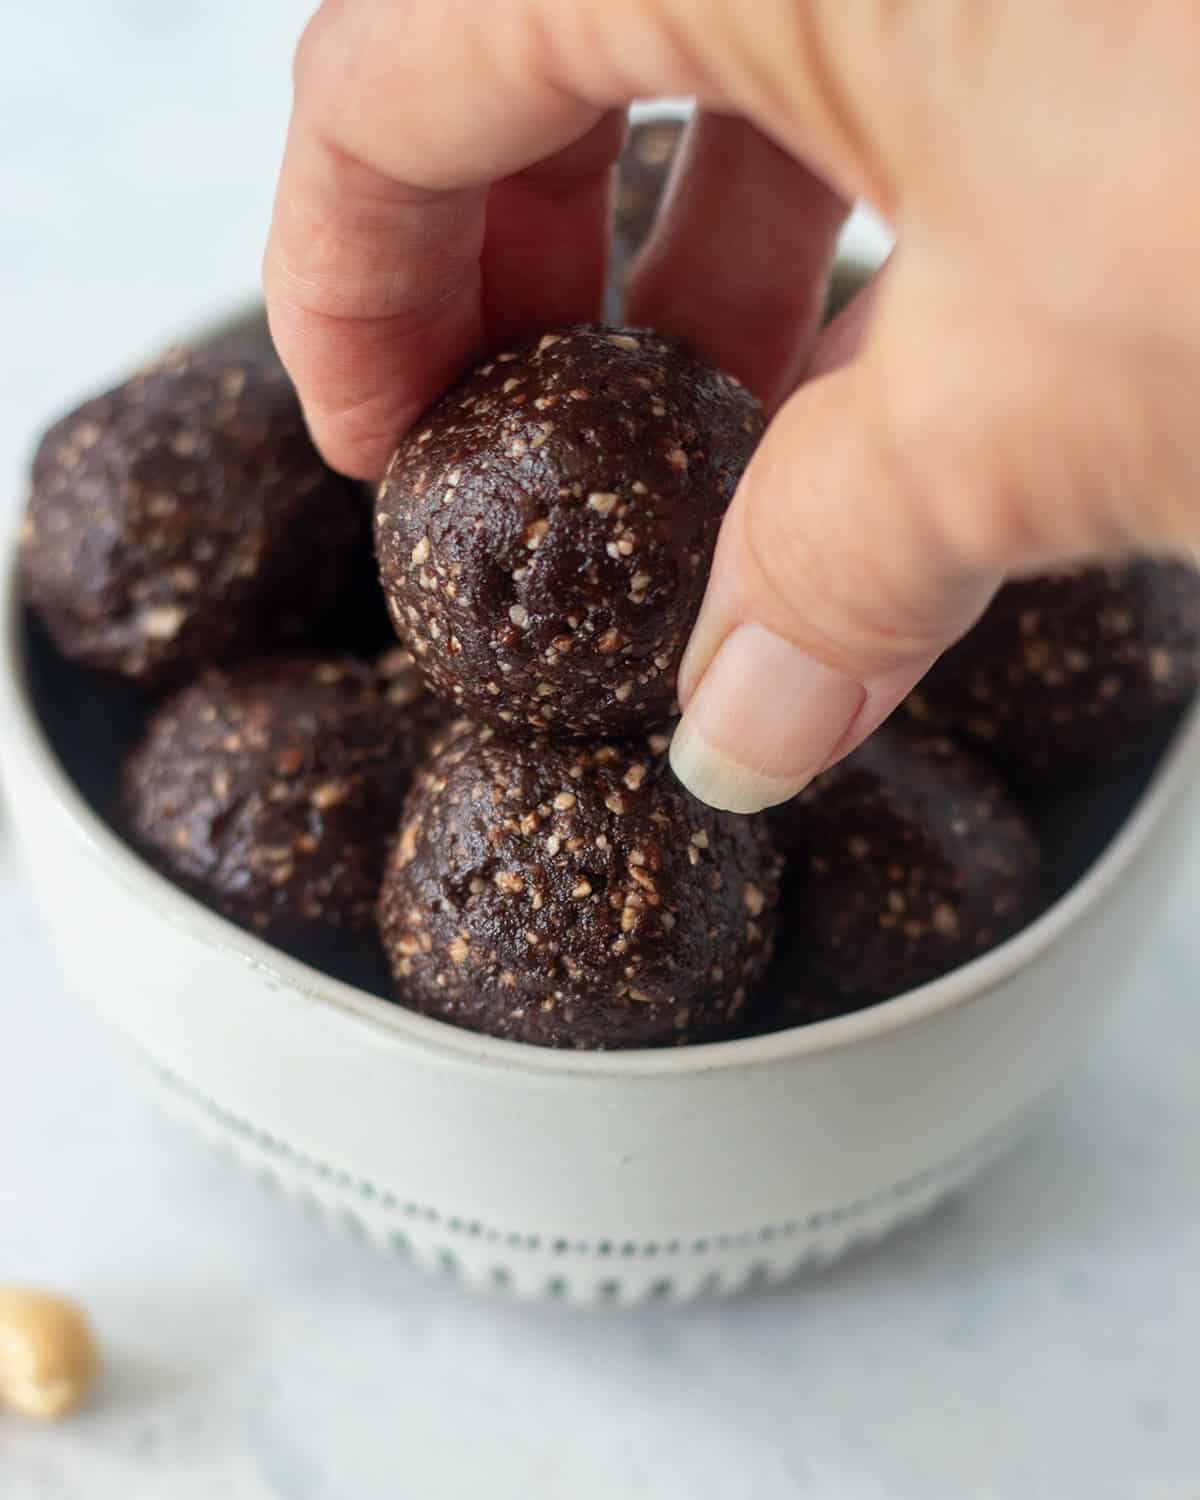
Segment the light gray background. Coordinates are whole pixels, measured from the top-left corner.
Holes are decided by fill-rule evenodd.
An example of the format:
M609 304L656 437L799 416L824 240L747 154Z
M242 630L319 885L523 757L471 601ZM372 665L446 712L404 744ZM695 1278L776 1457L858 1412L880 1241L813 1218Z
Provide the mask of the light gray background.
M694 1311L596 1317L477 1301L335 1238L261 1191L157 1114L135 1089L106 1036L58 980L0 814L0 1281L39 1280L80 1294L96 1316L109 1367L98 1402L74 1423L40 1430L0 1416L0 1496L5 1500L509 1500L773 1500L809 1496L842 1500L1194 1500L1200 1493L1200 1016L1198 1012L1200 853L1145 951L1135 992L1038 1135L965 1198L904 1238L829 1275L759 1299ZM287 105L289 54L304 8L282 0L163 6L158 0L65 0L6 9L0 73L0 481L15 500L31 436L49 415L173 333L252 295Z

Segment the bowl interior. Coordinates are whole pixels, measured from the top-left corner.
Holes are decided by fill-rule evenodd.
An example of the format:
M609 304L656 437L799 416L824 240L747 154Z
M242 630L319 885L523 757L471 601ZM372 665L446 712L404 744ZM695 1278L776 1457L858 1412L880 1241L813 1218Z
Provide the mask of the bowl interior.
M376 954L354 959L342 951L315 969L279 954L209 912L143 865L139 877L162 889L159 895L192 910L197 924L265 966L279 967L295 988L387 1025L484 1060L494 1057L518 1066L610 1071L714 1066L719 1058L772 1058L784 1047L807 1052L893 1027L981 992L1055 936L1045 924L1056 921L1056 909L1089 871L1101 875L1096 863L1142 801L1167 750L1170 736L1162 736L1118 776L1065 789L1034 802L1022 800L1043 845L1048 912L1030 929L950 975L862 1012L786 1032L657 1053L553 1054L456 1030L386 1003L386 975ZM116 812L116 782L121 757L136 736L147 706L143 696L124 685L80 671L59 658L35 619L18 604L13 570L5 568L12 593L5 621L9 650L1 667L17 679L5 685L17 710L19 728L32 731L36 755L48 754L80 800L71 810L88 825L84 831L124 861L137 858L127 845L117 850L111 840L124 842ZM260 308L210 328L196 342L255 359L274 357ZM1193 712L1190 738L1200 742L1200 721Z
M22 609L18 625L18 649L24 661L29 700L48 747L89 808L119 839L123 837L117 813L116 789L120 760L137 735L147 705L140 693L73 667L58 656L35 619ZM1069 891L1096 861L1142 798L1166 747L1161 742L1117 776L1092 784L1067 788L1024 804L1042 843L1045 863L1045 893L1051 905ZM327 973L385 997L385 975L372 963L348 972L345 954L332 959Z

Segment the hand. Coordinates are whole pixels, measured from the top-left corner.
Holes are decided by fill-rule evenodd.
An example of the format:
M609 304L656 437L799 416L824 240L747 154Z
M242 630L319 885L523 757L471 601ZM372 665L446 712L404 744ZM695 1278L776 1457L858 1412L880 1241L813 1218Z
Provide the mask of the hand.
M271 328L325 455L339 469L377 476L398 436L477 352L546 325L597 317L603 281L608 172L620 148L623 109L634 96L695 95L701 102L663 218L630 279L629 318L677 335L745 380L775 415L723 526L705 603L680 674L681 721L671 751L677 774L705 801L747 812L789 796L883 720L940 652L971 624L1005 574L1132 550L1190 552L1200 531L1200 271L1200 12L1182 0L1021 0L1002 6L882 0L499 0L337 0L318 11L298 50L294 109L265 266ZM882 278L813 344L821 292L846 203L864 196L898 228L900 245Z

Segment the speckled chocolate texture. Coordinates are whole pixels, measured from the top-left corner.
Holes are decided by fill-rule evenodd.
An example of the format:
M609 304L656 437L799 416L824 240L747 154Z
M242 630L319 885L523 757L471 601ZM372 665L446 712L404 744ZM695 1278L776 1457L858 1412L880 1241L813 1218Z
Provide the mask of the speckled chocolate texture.
M842 763L817 778L800 796L770 814L776 841L785 858L778 950L750 1019L751 1029L761 1031L812 1022L872 1005L946 973L998 943L1029 921L1039 908L1039 852L1032 832L994 777L946 739L887 724Z
M497 354L468 375L407 436L390 465L376 505L376 551L394 625L416 654L430 685L472 717L500 727L582 737L626 734L667 719L673 707L678 664L701 599L721 519L763 426L757 402L736 381L693 359L674 342L643 331L587 326L547 333L523 349Z
M175 350L113 390L92 400L51 428L37 449L21 554L24 590L60 651L74 661L154 686L184 679L198 665L266 649L283 641L308 639L339 602L369 529L369 517L351 486L324 465L308 438L298 403L283 371L275 363Z
M396 651L375 669L349 657L298 656L245 663L231 669L210 669L156 709L123 771L123 798L129 827L136 841L165 872L237 923L293 947L332 929L371 929L387 839L395 828L414 763L424 751L440 706L428 698L405 653Z
M621 745L513 742L460 720L416 777L389 863L380 900L381 931L401 999L412 1007L463 1027L537 1045L581 1049L648 1047L719 1038L735 1028L771 953L778 866L764 821L715 812L685 794L665 766L666 737L657 734Z
M1017 780L1050 783L1114 767L1153 746L1196 689L1200 674L1200 573L1183 563L1142 560L1120 567L1087 569L1030 578L1005 585L974 629L942 657L906 703L908 715L924 726L953 733Z

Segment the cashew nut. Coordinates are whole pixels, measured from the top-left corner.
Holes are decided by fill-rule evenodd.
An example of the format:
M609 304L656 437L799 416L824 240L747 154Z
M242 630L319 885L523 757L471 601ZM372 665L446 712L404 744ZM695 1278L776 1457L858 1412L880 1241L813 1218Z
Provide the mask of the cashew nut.
M0 1405L27 1416L49 1420L68 1414L85 1400L94 1385L98 1363L95 1342L83 1312L72 1303L42 1291L0 1287Z

